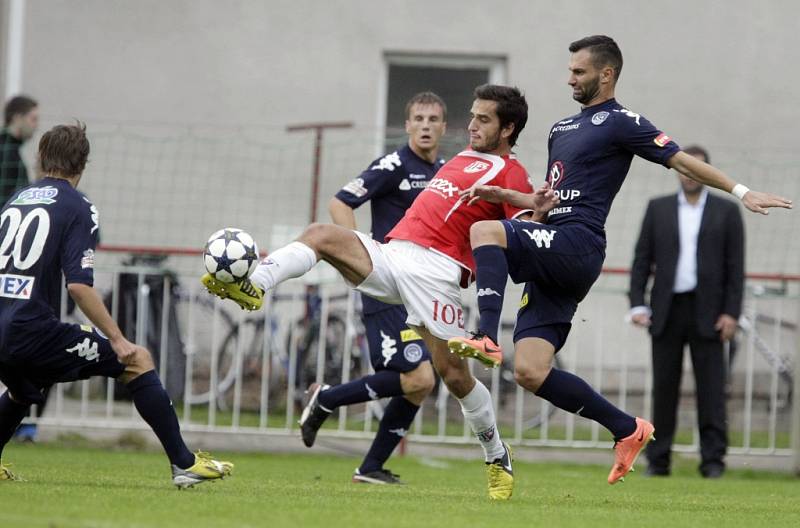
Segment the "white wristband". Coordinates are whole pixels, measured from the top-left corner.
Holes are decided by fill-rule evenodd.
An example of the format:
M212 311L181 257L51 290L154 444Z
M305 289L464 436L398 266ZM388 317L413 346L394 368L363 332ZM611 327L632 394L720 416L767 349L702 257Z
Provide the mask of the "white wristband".
M738 199L742 200L744 196L750 189L746 186L742 184L736 184L733 189L732 188L731 194L735 195Z

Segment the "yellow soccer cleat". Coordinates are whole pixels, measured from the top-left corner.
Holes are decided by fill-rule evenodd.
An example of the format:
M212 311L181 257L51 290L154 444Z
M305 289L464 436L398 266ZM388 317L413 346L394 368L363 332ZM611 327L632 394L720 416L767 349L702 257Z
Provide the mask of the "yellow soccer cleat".
M504 454L501 458L495 459L492 463L487 462L488 491L490 499L495 500L508 500L512 496L514 483L512 464L513 459L512 450L508 444L503 443L505 450Z
M260 309L262 305L264 292L256 286L248 279L237 282L226 283L214 278L211 274L207 273L200 278L202 283L210 293L224 299L228 298L235 302L242 308L249 311L254 311Z
M195 464L186 469L181 469L172 464L172 474L173 484L180 489L184 489L205 481L212 480L221 479L232 474L234 465L231 462L215 460L207 453L199 451L195 454Z
M13 473L9 468L10 464L5 465L0 462L0 481L21 481L22 479L18 476Z

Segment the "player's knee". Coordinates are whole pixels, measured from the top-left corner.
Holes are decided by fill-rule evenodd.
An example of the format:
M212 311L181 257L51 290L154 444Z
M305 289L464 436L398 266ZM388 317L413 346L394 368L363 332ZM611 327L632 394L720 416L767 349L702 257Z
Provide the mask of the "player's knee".
M151 353L145 349L141 348L137 350L132 359L126 366L125 374L131 379L136 377L155 368L154 362Z
M334 226L330 224L316 223L312 223L302 233L298 240L318 251L324 251L326 247L330 246L333 241L332 237Z
M433 389L435 384L435 377L429 361L423 362L413 370L402 374L401 379L404 394L415 394L425 396L429 394Z
M535 392L539 389L549 373L550 367L544 368L534 364L525 364L523 365L515 365L514 377L517 384L530 391Z
M497 221L480 221L473 224L470 228L470 240L473 247L484 245L504 245L505 237L505 230L501 223Z

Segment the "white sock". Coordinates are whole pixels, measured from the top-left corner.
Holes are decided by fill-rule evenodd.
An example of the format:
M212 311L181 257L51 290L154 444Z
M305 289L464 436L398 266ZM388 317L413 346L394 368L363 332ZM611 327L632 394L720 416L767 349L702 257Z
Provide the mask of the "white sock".
M249 278L256 285L266 292L286 280L299 277L310 271L317 262L316 254L312 248L301 242L295 241L269 254L267 258L260 262Z
M476 384L472 391L459 401L465 419L480 442L485 452L485 458L488 463L504 456L504 449L496 424L496 420L490 392L480 381L476 380Z

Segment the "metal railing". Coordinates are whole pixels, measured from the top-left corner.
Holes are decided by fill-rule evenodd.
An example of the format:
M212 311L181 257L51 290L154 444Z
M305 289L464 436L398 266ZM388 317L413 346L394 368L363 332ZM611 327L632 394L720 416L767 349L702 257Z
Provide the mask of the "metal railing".
M251 314L207 294L194 276L179 276L157 266L123 266L96 274L111 312L128 336L152 351L162 379L175 403L184 430L244 433L298 434L296 422L303 403L303 390L311 382L343 383L370 372L368 349L358 314L358 298L340 282L309 286L292 280L267 297L263 310ZM729 453L798 457L798 380L792 369L798 362L798 297L750 287L728 378ZM633 415L650 416L652 380L649 336L624 322L628 299L620 289L596 288L578 309L570 338L558 357L560 366L581 376L613 402ZM475 375L491 389L502 434L518 445L579 448L612 446L611 436L596 423L556 409L514 383L510 324L505 324L501 340L507 350L505 367L489 371L473 364ZM88 380L55 386L47 412L39 420L43 425L123 429L146 427L114 380ZM441 383L418 414L408 438L412 442L471 444L474 440L456 402ZM339 409L333 428L324 428L320 434L347 438L371 436L383 409L373 402ZM675 451L697 452L698 448L693 379L686 361ZM477 315L473 302L466 302L468 327ZM465 301L475 298L466 292Z

